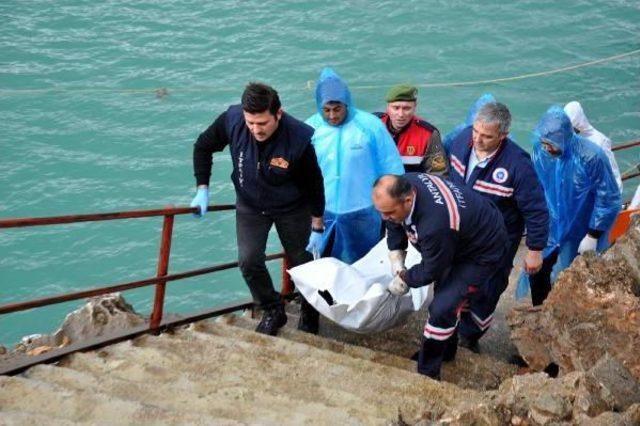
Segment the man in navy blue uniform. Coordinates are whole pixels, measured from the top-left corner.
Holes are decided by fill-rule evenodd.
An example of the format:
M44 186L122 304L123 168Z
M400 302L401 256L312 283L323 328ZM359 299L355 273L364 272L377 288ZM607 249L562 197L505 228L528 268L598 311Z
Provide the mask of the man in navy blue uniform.
M530 274L536 273L542 267L542 251L547 244L549 216L544 193L535 171L529 154L508 137L511 120L511 115L507 107L499 102L492 101L483 105L476 114L471 125L461 131L452 141L449 147L451 171L450 176L451 181L459 185L471 188L492 201L501 211L510 240L510 247L498 274L494 276L487 288L490 315L480 321L477 328L460 327L460 344L478 352L478 340L490 325L493 313L501 295L507 287L510 273L525 227L527 231L526 244L528 249L525 255L523 269Z
M312 254L304 248L319 243L312 239L323 231L324 193L322 176L311 141L314 132L311 127L283 112L277 92L269 86L259 83L250 83L243 92L241 105L231 106L214 121L198 138L194 145L193 160L198 192L190 205L198 208L200 217L206 213L209 202L208 189L212 164L212 153L221 151L229 144L233 165L232 179L236 192L236 227L240 269L256 303L265 311L256 332L273 335L288 321L279 294L275 289L265 264L266 243L269 231L274 223L291 267L312 260ZM299 324L299 328L305 328L308 324Z
M457 324L475 323L488 314L485 294L482 290L502 260L507 249L508 238L500 212L492 203L465 187L456 185L435 175L409 173L403 176L385 175L376 182L373 192L374 205L386 222L388 247L391 252L405 252L410 241L420 253L423 260L409 269L399 267L388 291L397 296L407 293L410 288L434 284L434 298L429 307L429 318L425 326L422 343L418 357L418 372L438 380L442 361L454 359L457 346Z

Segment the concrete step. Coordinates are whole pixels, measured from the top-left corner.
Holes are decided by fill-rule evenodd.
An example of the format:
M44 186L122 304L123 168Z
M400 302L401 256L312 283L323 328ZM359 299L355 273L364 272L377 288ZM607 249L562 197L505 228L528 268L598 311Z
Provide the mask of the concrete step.
M298 343L262 335L222 324L215 324L219 335L191 330L181 331L174 335L148 336L100 350L101 363L87 363L85 354L75 354L65 365L77 369L92 369L95 375L114 375L122 379L140 381L146 376L152 376L157 386L171 386L187 377L198 391L215 393L215 401L227 401L232 405L240 398L246 406L241 421L261 421L270 413L275 411L276 420L285 421L293 415L291 407L306 407L301 412L294 410L298 418L323 419L329 411L332 419L356 420L360 423L393 419L399 410L408 418L417 416L427 408L445 408L462 391L450 385L441 385L413 373ZM470 400L476 399L472 392L467 392ZM216 379L196 381L198 377ZM284 412L273 407L285 407ZM423 398L430 394L437 397Z
M53 416L6 410L2 410L1 415L2 415L0 424L4 426L19 426L30 425L35 426L47 424L53 424L57 426L73 426L83 424L58 417Z
M186 346L193 350L208 353L217 352L221 348L226 358L222 364L217 356L203 366L193 365L198 370L207 369L206 374L230 374L234 377L242 377L247 383L256 383L260 387L272 389L276 392L287 394L289 400L300 399L304 402L319 402L333 409L344 406L346 400L350 401L347 405L352 415L358 412L364 416L379 412L382 400L394 397L403 403L398 405L403 411L414 412L420 409L422 400L405 396L403 386L397 387L404 382L401 377L386 386L386 396L380 395L380 386L386 384L388 376L397 376L398 371L420 384L426 380L414 374L386 367L303 344L288 341L221 324L215 324L216 334L204 333L193 330L176 334L173 339L154 342L154 347L162 346L162 352L175 352L179 346ZM362 386L367 382L375 381L375 386ZM344 382L345 377L354 380L353 384ZM198 359L199 355L189 354L190 359ZM390 411L386 410L381 415L388 416ZM366 374L372 374L367 379L361 378ZM322 383L321 387L312 385ZM299 391L306 388L306 392Z
M368 348L350 344L329 338L298 331L295 326L289 326L288 322L287 326L281 329L277 337L336 353L347 355L352 358L365 360L413 372L415 371L415 363L408 358L399 356L385 352L376 351ZM230 315L216 320L216 322L210 321L202 321L191 326L194 330L221 335L225 332L227 336L232 336L236 333L235 326L245 330L253 332L259 321L246 316ZM233 327L215 327L218 322L222 322ZM241 336L251 336L251 334L240 333Z
M120 377L113 374L105 374L104 369L99 367L104 358L94 356L94 354L84 354L82 362L75 365L82 370L77 370L66 367L42 365L32 368L25 374L27 378L49 383L74 392L78 392L89 389L99 389L101 393L115 398L163 408L172 412L181 413L187 418L193 417L211 420L215 419L215 424L228 425L243 424L231 418L236 417L233 406L229 405L229 401L219 397L216 391L216 384L206 380L201 376L197 376L198 381L194 382L184 376L172 382L160 383L147 376L146 381L129 380L128 376ZM237 388L237 396L241 395L243 389Z
M285 329L281 331L281 336L275 338L261 335L252 331L255 321L250 321L240 318L226 318L230 323L231 327L221 327L217 324L205 321L192 325L192 329L227 337L236 342L241 341L251 342L262 341L269 341L288 349L287 353L291 354L297 348L303 350L296 356L305 357L311 350L310 346L321 350L325 357L333 363L337 360L352 369L361 369L386 375L390 382L384 383L384 378L379 385L386 389L388 397L394 397L393 393L389 391L390 383L398 383L394 376L400 377L408 383L415 384L422 387L445 389L460 389L445 383L440 384L415 373L415 363L407 359L384 353L379 353L369 349L346 344L328 339L293 330ZM291 337L299 345L295 345L281 337ZM405 392L402 398L406 401L412 396ZM443 396L448 392L444 391ZM329 370L324 374L329 374Z
M139 346L122 345L113 353L102 353L99 357L92 354L75 354L70 366L78 369L49 366L37 366L26 373L29 379L47 382L72 393L88 389L96 389L117 399L140 401L148 405L156 405L186 413L208 414L202 418L215 419L215 424L236 424L229 417L235 418L243 423L276 424L327 423L327 413L331 413L329 418L340 423L351 424L361 424L380 423L386 419L356 412L350 407L337 404L330 406L324 404L297 400L285 394L279 394L278 389L270 389L262 395L253 383L246 383L245 378L234 376L230 370L223 377L198 374L185 374L181 369L184 365L182 361L170 370L159 367L145 369L155 374L149 376L146 383L140 383L141 375L135 365L139 360L135 359L130 367L122 369L124 365L116 366L120 360L110 360L112 354L124 355L139 351L138 354L147 354L154 359L156 347L146 347L146 343ZM157 375L168 380L156 381ZM115 367L116 371L109 371L110 367ZM301 408L291 409L292 406ZM138 373L132 376L131 372Z
M454 405L479 403L483 397L475 391L462 389L447 383L439 383L414 373L411 360L394 355L302 333L292 329L281 332L285 338L261 335L252 331L255 321L233 318L217 322L205 321L156 336L147 335L88 353L76 353L60 361L58 365L39 365L16 377L0 377L0 412L9 414L14 424L32 424L44 416L64 422L123 424L155 423L166 424L190 423L199 424L382 424L402 418L409 421L419 421L424 412L443 413Z
M343 329L322 318L319 336L311 335L297 330L297 319L293 321L297 312L295 302L286 306L289 319L286 326L280 330L278 337L345 354L355 358L366 359L381 364L416 372L416 362L409 359L418 349L415 339L419 342L424 321L421 314L413 316L406 324L385 332L370 334L360 334ZM498 360L487 354L476 354L460 346L455 361L442 364L442 380L454 384L460 387L482 391L497 389L504 380L516 374L518 367ZM259 321L246 315L229 315L220 320L247 330L254 330Z
M188 364L189 360L168 361L163 368L157 365L142 364L145 358L153 361L156 355L158 339L153 342L148 342L102 355L101 363L86 356L77 356L68 366L89 373L99 381L105 381L104 385L111 392L116 392L128 398L137 398L154 403L165 401L169 408L175 408L174 404L189 410L227 418L232 417L243 422L276 423L283 421L283 413L291 414L288 407L304 403L306 416L310 416L316 413L321 419L328 410L332 412L332 418L347 421L352 418L351 413L336 404L332 406L302 399L277 390L261 393L261 389L277 385L282 379L246 377L256 372L242 363L240 372L229 365L235 364L230 356L224 363L214 359L206 361L212 368L206 368L196 363ZM147 385L141 385L140 370L152 373L151 382ZM239 412L238 401L243 401L242 406L250 404L250 409ZM164 350L174 352L176 349L166 346ZM126 363L118 357L127 355ZM111 382L104 380L105 377L113 378ZM174 359L173 352L169 358ZM366 417L360 416L365 421Z
M99 389L94 388L75 390L50 383L24 377L13 377L1 376L0 381L0 407L3 413L3 420L5 411L24 414L24 421L44 416L65 421L98 424L136 424L147 423L180 424L187 422L204 423L208 418L184 413L173 412L164 408L138 402L125 400L101 393ZM14 414L14 421L19 419Z

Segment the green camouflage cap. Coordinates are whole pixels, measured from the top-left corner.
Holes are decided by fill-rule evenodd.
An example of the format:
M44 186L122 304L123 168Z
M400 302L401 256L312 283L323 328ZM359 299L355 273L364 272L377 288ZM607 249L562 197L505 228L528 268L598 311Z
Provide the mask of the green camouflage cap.
M406 84L398 84L400 85L393 86L388 92L386 96L386 102L407 101L417 101L417 91L418 93L417 87Z

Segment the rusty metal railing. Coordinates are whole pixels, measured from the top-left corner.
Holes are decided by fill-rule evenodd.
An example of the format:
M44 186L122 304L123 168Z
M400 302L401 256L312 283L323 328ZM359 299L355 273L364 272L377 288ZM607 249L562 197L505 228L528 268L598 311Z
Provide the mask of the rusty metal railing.
M0 220L0 229L64 224L83 222L156 217L164 216L156 276L136 281L123 283L81 291L56 295L38 299L8 304L0 305L0 315L65 302L148 286L155 285L153 309L150 317L149 330L153 331L159 327L163 318L165 289L168 282L238 267L238 262L230 262L209 267L172 274L168 274L174 219L176 215L192 214L196 212L198 208L178 207L169 206L163 209L126 211L120 212L33 218L4 219ZM265 260L283 259L283 292L291 291L291 287L286 270L286 261L284 253L268 254ZM208 211L222 211L235 209L235 205L215 205L209 206Z
M616 151L626 149L637 146L640 146L640 140L634 140L636 141L631 141L624 143L619 144L612 146L611 151Z

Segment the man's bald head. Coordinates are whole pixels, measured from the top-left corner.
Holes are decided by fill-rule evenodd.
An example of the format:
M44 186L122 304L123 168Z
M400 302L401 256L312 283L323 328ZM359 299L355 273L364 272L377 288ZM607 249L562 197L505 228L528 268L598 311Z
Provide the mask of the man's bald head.
M397 175L384 175L377 179L374 185L372 197L375 208L380 212L384 220L388 220L397 223L401 223L409 216L415 195L412 185L405 177Z

